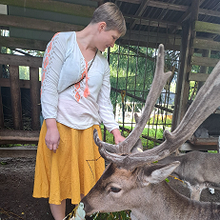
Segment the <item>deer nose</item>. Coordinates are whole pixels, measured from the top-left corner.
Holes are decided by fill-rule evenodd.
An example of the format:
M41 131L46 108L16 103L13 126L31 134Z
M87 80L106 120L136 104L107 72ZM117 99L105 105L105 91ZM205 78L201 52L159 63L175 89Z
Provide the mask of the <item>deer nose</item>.
M88 216L92 214L93 213L93 209L95 209L86 201L85 196L81 201L82 204L83 202L84 206L84 211L86 212L86 216Z

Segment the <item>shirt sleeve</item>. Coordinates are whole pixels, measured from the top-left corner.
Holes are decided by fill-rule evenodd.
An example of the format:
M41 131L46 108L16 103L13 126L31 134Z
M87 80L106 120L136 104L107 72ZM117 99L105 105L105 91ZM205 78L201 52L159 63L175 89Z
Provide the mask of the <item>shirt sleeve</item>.
M119 129L119 126L117 122L115 121L113 111L113 107L110 98L110 93L111 89L110 82L110 69L108 64L106 60L105 71L102 87L99 94L98 99L99 110L99 114L103 123L109 132L110 132L115 129Z
M44 119L51 118L55 118L57 117L58 95L58 91L57 91L59 79L59 75L61 71L65 58L66 48L65 40L63 34L59 33L56 33L48 44L44 55L42 66L42 71L41 92L41 100L42 114L44 118Z

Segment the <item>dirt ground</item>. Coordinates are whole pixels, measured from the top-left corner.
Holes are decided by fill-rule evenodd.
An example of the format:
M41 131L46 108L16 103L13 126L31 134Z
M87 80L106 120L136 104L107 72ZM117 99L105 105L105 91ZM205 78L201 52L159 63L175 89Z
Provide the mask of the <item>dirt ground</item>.
M32 197L32 193L33 187L34 176L35 158L0 158L0 220L53 220L48 204L47 199L42 198L38 199ZM67 213L72 212L73 207L68 200L67 205Z
M50 212L48 204L46 199L36 199L32 197L33 182L34 178L34 174L35 158L0 158L0 220L54 220ZM214 195L210 194L208 190L204 190L201 197L201 201L205 201L220 202L220 191L216 191ZM183 186L181 182L177 180L171 179L170 184L180 192L189 197L189 192L187 188ZM72 211L73 207L69 202L67 205L67 213Z

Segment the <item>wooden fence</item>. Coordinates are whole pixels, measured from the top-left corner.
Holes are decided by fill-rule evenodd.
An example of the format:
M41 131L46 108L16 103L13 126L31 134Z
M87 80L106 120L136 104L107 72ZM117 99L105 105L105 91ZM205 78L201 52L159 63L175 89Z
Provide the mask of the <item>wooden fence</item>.
M4 54L0 54L0 66L5 65L9 66L9 78L0 78L0 140L0 144L4 144L11 143L9 144L22 143L32 143L36 144L38 141L39 132L40 128L40 92L39 69L42 63L42 58L39 57L23 56ZM23 129L22 115L21 92L22 87L23 88L30 90L31 127L28 131ZM4 123L5 118L4 115L1 91L2 87L6 87L10 89L11 113L12 111L13 129L6 129ZM28 66L30 74L30 80L23 80L19 79L19 66Z

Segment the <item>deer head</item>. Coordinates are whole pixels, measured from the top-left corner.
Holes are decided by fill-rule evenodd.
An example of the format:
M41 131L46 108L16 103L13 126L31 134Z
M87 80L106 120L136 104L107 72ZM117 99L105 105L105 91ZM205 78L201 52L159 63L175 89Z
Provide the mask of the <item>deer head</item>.
M102 176L88 194L81 200L85 205L85 210L87 214L99 211L104 212L109 212L125 210L131 210L134 214L136 211L136 219L146 219L146 214L144 210L140 211L140 204L145 204L145 211L147 206L151 207L152 200L157 201L155 187L165 179L180 164L177 161L170 164L162 165L151 163L162 159L171 154L188 139L189 139L201 123L212 113L213 113L220 104L220 61L216 66L189 108L181 122L178 126L172 133L168 131L164 131L165 140L162 144L152 149L141 152L130 153L137 142L149 118L155 104L167 80L170 76L171 72L164 73L164 48L161 44L158 49L158 54L154 79L144 107L143 113L134 129L126 139L121 143L117 145L111 145L100 140L96 130L94 132L94 139L99 149L101 156L108 161L111 162L106 169ZM147 215L152 211L148 209Z

